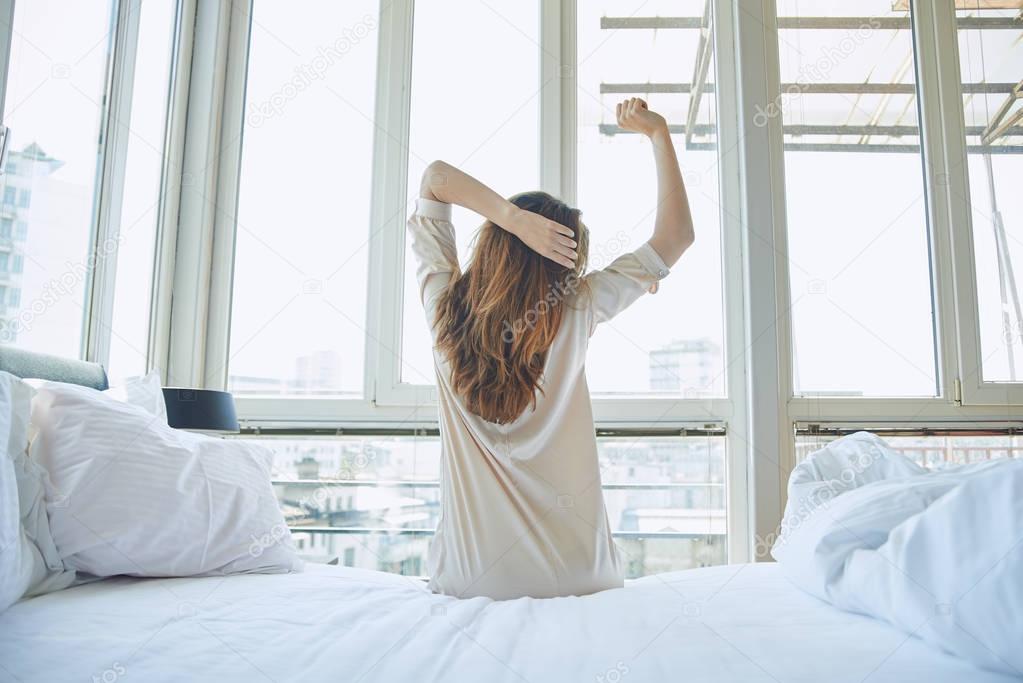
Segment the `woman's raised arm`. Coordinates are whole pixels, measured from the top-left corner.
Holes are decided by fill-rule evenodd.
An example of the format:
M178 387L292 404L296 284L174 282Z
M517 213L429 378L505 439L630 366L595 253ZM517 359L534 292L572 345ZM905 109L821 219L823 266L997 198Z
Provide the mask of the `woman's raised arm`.
M644 134L652 141L657 172L657 208L654 232L649 242L664 262L670 268L693 243L695 238L693 222L686 192L678 161L665 119L660 115L649 110L645 101L639 98L632 98L617 105L616 113L619 126L624 129Z
M571 229L537 214L521 209L472 176L443 161L432 161L425 170L421 181L420 196L424 198L465 207L483 216L499 227L513 234L537 253L562 265L571 268L577 258L576 243L572 238L573 233Z

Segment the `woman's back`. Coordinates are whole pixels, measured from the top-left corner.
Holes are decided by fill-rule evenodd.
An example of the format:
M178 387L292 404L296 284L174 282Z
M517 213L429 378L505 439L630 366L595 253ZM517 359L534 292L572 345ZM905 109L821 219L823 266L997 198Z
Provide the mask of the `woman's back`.
M501 423L486 420L468 408L464 396L453 386L451 360L441 351L434 348L442 445L441 516L428 556L432 590L461 597L486 596L497 599L580 595L622 585L623 578L603 500L592 412L584 369L587 343L597 324L618 314L669 271L649 243L635 251L619 258L606 269L589 274L563 290L559 325L545 356L534 403L514 419ZM434 338L438 338L438 306L459 271L449 205L422 198L408 224L417 261L421 295ZM525 333L535 319L507 321L509 333Z

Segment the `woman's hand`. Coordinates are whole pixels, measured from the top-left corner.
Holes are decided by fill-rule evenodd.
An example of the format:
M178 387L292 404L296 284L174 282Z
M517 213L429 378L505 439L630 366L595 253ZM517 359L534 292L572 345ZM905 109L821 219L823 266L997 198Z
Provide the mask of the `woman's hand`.
M667 124L663 116L648 109L645 101L639 98L631 98L620 103L616 106L617 125L622 129L643 134L650 137L661 131L667 132Z
M573 231L569 228L538 214L515 207L509 218L500 224L538 254L568 268L574 268L577 259L576 242L573 238Z

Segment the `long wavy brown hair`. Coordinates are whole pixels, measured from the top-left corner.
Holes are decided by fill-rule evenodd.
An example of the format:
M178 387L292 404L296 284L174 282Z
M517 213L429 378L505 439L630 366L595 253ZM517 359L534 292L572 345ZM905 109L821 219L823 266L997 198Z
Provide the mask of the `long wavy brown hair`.
M577 245L578 258L574 268L568 268L537 254L516 237L490 221L484 223L476 235L470 265L453 279L439 301L437 311L437 347L451 367L451 385L470 411L490 422L504 424L514 421L530 405L535 406L547 354L562 321L564 305L582 285L581 275L584 270L588 245L587 230L580 220L580 212L545 192L535 191L517 195L509 199L519 208L539 214L571 229Z

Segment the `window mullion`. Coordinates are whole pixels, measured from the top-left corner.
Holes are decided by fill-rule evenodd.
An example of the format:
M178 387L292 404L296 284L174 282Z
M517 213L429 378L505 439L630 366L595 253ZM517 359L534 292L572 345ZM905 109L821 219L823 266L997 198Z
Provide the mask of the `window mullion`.
M248 9L237 4L220 6L213 3L198 3L195 8L194 32L191 37L187 105L184 128L180 179L174 178L180 197L175 224L176 237L173 261L173 274L169 276L172 289L165 372L165 383L174 386L203 386L207 375L206 354L210 297L209 288L213 263L213 236L215 231L219 164L220 125L225 81L223 70L226 64L232 13L248 18Z
M405 199L408 170L409 115L411 94L414 0L396 0L383 7L380 18L376 100L369 245L369 277L366 329L366 355L364 389L366 397L374 401L386 403L400 402L400 371L402 302L404 279Z
M792 386L788 272L785 221L782 117L769 117L758 126L760 111L780 97L780 78L776 3L772 0L751 4L733 0L731 7L735 29L740 136L738 142L745 285L745 350L748 428L745 447L749 473L751 530L757 539L773 539L785 505L785 480L794 460L794 445L786 403L792 395ZM757 543L758 559L765 559L770 543Z
M168 100L160 206L157 221L157 235L147 353L148 368L167 369L171 341L171 316L180 206L182 171L185 147L189 84L191 76L192 48L195 32L196 0L180 0L174 44ZM167 384L167 377L165 373L162 380Z
M227 57L224 66L223 88L220 94L221 118L220 129L216 138L215 210L213 218L207 326L203 362L203 386L220 389L227 388L230 348L230 330L237 228L237 217L241 163L252 5L251 1L236 3L229 20Z
M943 401L952 401L954 397L954 382L970 364L965 357L956 353L970 346L956 339L956 291L975 300L972 254L968 205L959 199L968 196L965 147L962 131L963 122L959 90L955 27L955 10L951 3L914 2L912 10L914 47L916 55L918 91L931 247L931 278L934 301L937 362ZM950 38L952 49L945 43L939 48L941 37ZM979 368L979 346L973 366ZM964 326L961 331L976 330L975 326ZM956 283L957 273L962 278Z
M729 407L727 488L728 558L731 563L749 561L752 549L749 512L749 465L747 449L749 425L745 408L747 391L744 354L737 354L736 350L745 347L744 334L743 253L741 235L741 195L739 179L740 165L738 147L740 136L737 101L736 72L732 8L728 0L716 0L713 6L712 36L714 47L716 72L714 76L717 117L718 177L722 209L718 212L722 228L722 268L725 314L725 359L732 359L725 364L727 394Z
M574 206L576 199L576 191L577 69L577 31L576 0L553 1L543 0L541 6L540 82L541 86L540 119L540 183L542 189Z
M93 211L94 228L89 260L90 274L86 299L85 334L83 340L84 358L106 365L109 359L111 328L125 172L128 147L136 54L137 50L141 0L126 0L117 4L107 85L100 154L97 170L99 187Z
M11 49L13 41L14 9L14 0L0 0L0 117L5 109L7 81Z

